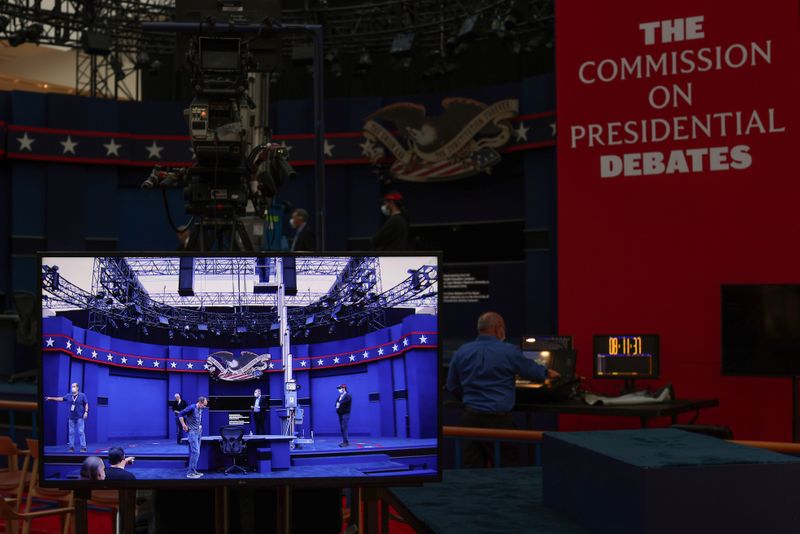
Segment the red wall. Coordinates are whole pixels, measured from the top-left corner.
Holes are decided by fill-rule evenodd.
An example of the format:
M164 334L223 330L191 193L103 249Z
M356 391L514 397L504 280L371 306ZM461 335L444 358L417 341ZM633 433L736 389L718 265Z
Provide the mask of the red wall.
M798 111L800 50L800 23L797 0L777 0L756 4L734 1L617 1L613 6L593 0L556 2L558 131L558 190L559 332L573 335L579 354L579 373L591 377L592 334L658 333L661 337L661 380L648 385L672 382L679 397L711 397L719 399L721 407L701 413L700 423L729 425L738 439L791 440L791 383L789 379L727 377L720 374L720 285L730 283L800 283L800 173L797 168L800 146ZM770 60L757 59L741 67L607 82L583 83L578 75L584 62L704 48L724 47L755 42L763 46L770 40ZM767 130L768 109L774 110L772 132L715 133L685 140L671 136L667 141L590 147L579 135L581 126L705 114L759 110ZM713 171L707 157L701 163L703 169L662 174L601 177L600 157L660 151L668 161L671 150L743 146L751 161ZM696 39L675 42L647 44L640 23L702 15L689 33ZM657 85L671 90L673 84L691 93L690 102L679 98L676 105L658 109L659 102L647 98ZM639 422L572 417L562 419L562 429L632 426ZM608 381L594 381L595 388L609 388ZM730 55L731 64L738 63L738 47ZM584 67L584 79L591 80L592 67ZM606 78L614 68L606 63Z

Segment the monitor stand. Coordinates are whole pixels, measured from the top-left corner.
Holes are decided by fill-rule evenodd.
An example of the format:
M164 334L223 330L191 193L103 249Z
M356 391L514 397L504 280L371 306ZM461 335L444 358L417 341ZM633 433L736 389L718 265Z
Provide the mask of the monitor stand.
M800 385L800 376L794 376L792 379L792 439L794 443L800 442L800 415L798 412L798 403L800 400L800 395L799 391Z
M623 388L621 394L627 394L636 392L635 383L635 379L631 378L625 378L624 381Z

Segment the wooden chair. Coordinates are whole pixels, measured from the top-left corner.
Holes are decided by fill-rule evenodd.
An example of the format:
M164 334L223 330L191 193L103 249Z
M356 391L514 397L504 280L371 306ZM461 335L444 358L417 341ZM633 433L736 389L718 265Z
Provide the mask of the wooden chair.
M40 488L38 482L38 474L40 458L38 448L38 440L26 439L29 452L29 456L33 459L32 473L28 487L28 491L25 508L25 513L30 513L34 498L57 502L64 509L74 510L74 499L73 492L51 488ZM71 512L64 512L62 523L62 530L63 534L67 534L71 525L74 533L74 516Z
M73 507L54 508L30 512L20 512L16 510L4 499L0 499L0 519L6 520L11 526L11 532L16 532L20 521L23 521L23 534L29 534L32 520L36 518L57 515L62 516L62 521L65 525L69 524L69 517L74 511Z
M29 468L29 451L19 449L15 443L7 436L0 436L0 456L6 456L8 467L0 470L0 492L4 494L10 492L14 492L14 497L9 500L13 503L13 510L18 511L21 505L24 488L29 479L28 466ZM24 455L23 467L20 470L19 463L19 456ZM4 499L8 502L9 498Z
M117 534L118 530L117 528L119 512L119 490L93 490L88 504L101 508L111 509L112 515L112 534Z

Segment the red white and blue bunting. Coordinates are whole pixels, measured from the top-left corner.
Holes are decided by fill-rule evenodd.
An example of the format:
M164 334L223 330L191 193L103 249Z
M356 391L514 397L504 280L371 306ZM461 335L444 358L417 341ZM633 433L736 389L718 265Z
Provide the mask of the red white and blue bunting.
M124 353L80 343L70 336L52 333L43 335L42 348L43 352L59 352L68 354L73 359L104 365L155 372L212 373L213 365L206 359L159 358L151 355ZM438 332L421 331L407 333L392 341L378 345L360 348L352 351L293 358L293 370L297 372L353 366L400 356L412 350L436 350L438 346ZM279 357L274 357L268 363L263 373L283 372L283 365ZM234 356L246 352L264 353L267 351L250 349L231 351Z

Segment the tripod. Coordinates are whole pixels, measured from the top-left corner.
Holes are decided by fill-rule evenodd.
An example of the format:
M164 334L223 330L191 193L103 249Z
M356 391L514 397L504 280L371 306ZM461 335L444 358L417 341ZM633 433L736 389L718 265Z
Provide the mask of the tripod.
M204 218L192 224L186 250L191 251L207 251L214 250L221 251L225 250L232 251L255 251L252 243L244 225L236 215L228 218Z

